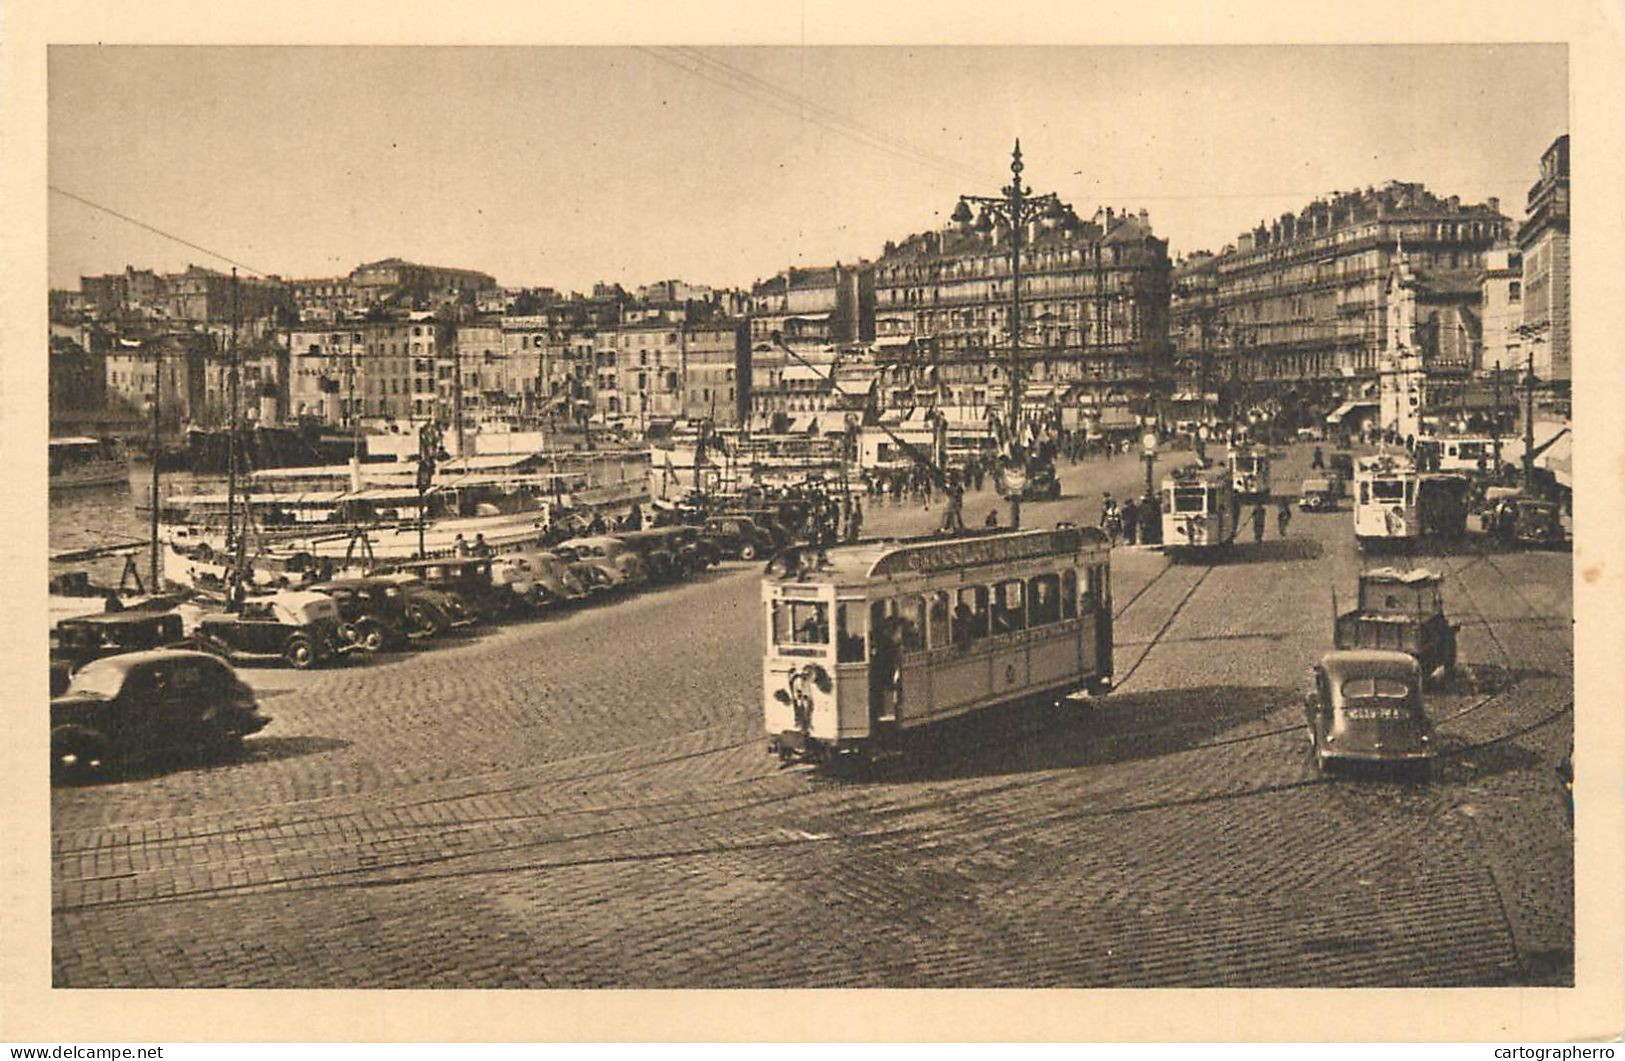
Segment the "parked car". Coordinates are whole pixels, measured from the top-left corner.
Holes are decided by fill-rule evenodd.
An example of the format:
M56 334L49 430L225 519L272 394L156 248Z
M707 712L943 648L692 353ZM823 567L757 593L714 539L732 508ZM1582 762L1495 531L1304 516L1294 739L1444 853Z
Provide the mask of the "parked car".
M560 605L574 603L587 599L592 593L591 574L554 553L549 551L516 554L516 559L525 565L539 603L550 605Z
M607 536L594 536L570 539L559 544L555 549L561 556L586 562L609 576L612 587L618 590L635 588L646 583L649 577L646 567L635 549L616 538Z
M72 673L93 660L120 653L152 649L174 645L185 637L182 617L174 612L120 611L61 620L52 631L53 641L50 652L50 679L51 695L58 695L66 688Z
M368 652L374 653L390 649L403 649L410 644L409 631L413 625L407 613L405 596L398 583L390 579L372 577L342 578L311 584L307 589L329 596L337 603L341 619L350 640Z
M194 647L237 661L282 659L299 670L338 657L358 647L343 633L338 605L329 595L307 591L281 591L270 595L246 600L237 612L201 613L189 641Z
M614 537L632 548L642 560L651 580L659 582L675 581L686 577L689 567L686 559L679 555L680 546L666 528L619 532Z
M240 750L243 738L264 728L271 719L259 712L252 690L221 659L196 651L160 649L109 656L88 663L74 675L64 693L51 700L51 756L53 781L86 781L116 774L128 767L170 751L228 755Z
M770 555L779 549L779 538L760 526L750 517L738 515L723 515L710 517L700 528L701 537L712 544L722 555L750 562L763 555Z
M466 602L455 592L447 588L430 586L414 575L399 572L373 576L378 579L393 582L399 589L403 597L409 635L438 636L450 630L474 625L478 618Z
M494 621L510 613L516 604L516 595L505 586L497 586L492 579L492 559L485 557L455 557L447 558L402 560L392 564L394 571L415 576L432 588L455 593L482 621Z
M1303 479L1300 492L1299 506L1301 510L1311 512L1335 511L1337 507L1338 491L1331 479L1323 477Z
M1335 764L1355 762L1389 763L1412 768L1427 777L1434 755L1433 728L1424 710L1421 671L1415 659L1405 653L1376 650L1352 650L1327 653L1313 671L1313 690L1305 697L1305 713L1317 765L1323 770Z
M1503 543L1536 546L1556 546L1564 544L1567 538L1563 528L1558 506L1553 502L1521 494L1496 498L1482 513L1481 520L1484 531Z

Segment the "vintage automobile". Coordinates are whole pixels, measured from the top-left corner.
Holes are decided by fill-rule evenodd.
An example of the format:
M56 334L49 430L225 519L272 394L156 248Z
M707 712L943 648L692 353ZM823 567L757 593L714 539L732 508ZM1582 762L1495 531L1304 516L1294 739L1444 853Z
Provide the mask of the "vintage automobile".
M65 689L72 674L89 661L120 653L153 649L173 645L181 641L185 635L182 617L176 613L140 610L103 613L62 620L54 627L50 658L51 695L56 696Z
M454 593L482 621L493 621L511 613L519 600L515 593L505 586L497 586L492 579L492 559L485 557L456 557L448 558L414 559L392 562L393 572L413 575L431 588Z
M409 635L435 637L453 629L463 628L475 624L478 620L472 609L452 590L428 585L414 575L395 572L373 576L380 580L392 582L398 587L403 597Z
M728 514L710 517L700 528L700 536L710 543L723 556L748 561L754 560L759 556L772 554L781 546L781 539L759 525L749 516Z
M317 663L339 658L359 646L345 635L338 604L328 595L309 591L281 591L270 595L246 600L238 611L200 614L188 642L191 646L237 661L282 659L297 669L305 669Z
M1392 764L1414 770L1422 779L1429 777L1434 754L1433 729L1425 711L1422 693L1422 673L1415 659L1405 653L1376 650L1352 650L1327 653L1313 670L1313 689L1305 696L1305 715L1316 763L1320 769L1356 762Z
M721 553L714 544L705 538L695 526L675 525L658 529L672 541L677 555L691 573L718 565L722 558Z
M1357 608L1335 616L1334 647L1341 650L1368 649L1403 652L1415 659L1425 677L1440 669L1447 675L1454 671L1457 660L1457 628L1445 618L1442 600L1443 575L1421 568L1406 571L1385 567L1362 572L1359 577Z
M1560 511L1556 503L1520 493L1496 498L1488 504L1481 516L1483 530L1502 543L1536 546L1560 546L1567 540L1562 524Z
M1062 488L1053 462L1035 463L1029 465L1021 494L1023 500L1059 499L1062 495Z
M549 551L515 554L528 568L535 592L543 603L558 605L576 603L587 599L594 592L590 567L567 561L556 553Z
M611 588L623 590L639 587L649 580L648 571L637 551L617 538L608 536L593 536L569 539L559 544L555 550L562 556L589 564L609 576Z
M1303 479L1300 491L1299 508L1307 512L1320 512L1335 511L1338 506L1339 491L1332 479L1324 477Z
M398 583L389 579L373 577L342 578L311 584L307 589L330 597L336 602L346 636L357 645L370 653L407 648L410 643L411 621L408 616L405 596Z
M117 774L127 767L166 753L181 752L227 755L239 752L243 738L264 728L271 719L258 711L254 694L225 662L203 652L160 649L109 656L86 664L73 677L64 693L52 699L50 710L52 778L56 781L86 781Z
M659 582L671 582L687 577L690 570L689 557L682 554L680 543L668 528L654 528L645 530L622 532L613 536L637 551L651 580Z

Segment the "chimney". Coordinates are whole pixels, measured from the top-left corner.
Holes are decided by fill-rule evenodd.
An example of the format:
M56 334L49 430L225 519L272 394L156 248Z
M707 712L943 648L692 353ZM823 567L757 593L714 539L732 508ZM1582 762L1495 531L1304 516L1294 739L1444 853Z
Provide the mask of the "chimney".
M1496 197L1488 197L1487 202L1489 210L1493 213L1499 214L1500 200Z

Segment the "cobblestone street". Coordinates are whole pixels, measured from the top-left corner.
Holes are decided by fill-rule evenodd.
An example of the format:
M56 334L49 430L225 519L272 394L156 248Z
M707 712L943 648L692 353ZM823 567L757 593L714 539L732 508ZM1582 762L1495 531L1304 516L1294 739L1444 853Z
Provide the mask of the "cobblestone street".
M60 987L719 987L1362 986L1556 984L1573 981L1573 854L1555 767L1569 753L1573 728L1570 554L1538 551L1487 553L1471 544L1411 561L1445 571L1446 613L1461 626L1461 672L1429 696L1442 758L1432 785L1316 774L1301 721L1307 671L1330 644L1333 588L1346 602L1360 568L1346 503L1338 514L1295 514L1287 538L1243 543L1220 565L1172 564L1157 550L1122 547L1114 556L1117 691L1047 712L999 713L944 724L914 743L907 756L857 780L778 765L766 752L761 720L760 565L729 562L694 581L611 604L491 629L352 666L300 672L245 667L273 721L235 764L171 770L53 794L54 983ZM1101 491L1138 492L1143 465L1124 457L1062 468L1066 497L1025 507L1027 525L1096 521ZM941 517L940 507L872 505L866 533L919 531ZM1310 451L1297 445L1276 470L1277 486L1295 493ZM997 500L986 492L967 499L966 520L977 524Z

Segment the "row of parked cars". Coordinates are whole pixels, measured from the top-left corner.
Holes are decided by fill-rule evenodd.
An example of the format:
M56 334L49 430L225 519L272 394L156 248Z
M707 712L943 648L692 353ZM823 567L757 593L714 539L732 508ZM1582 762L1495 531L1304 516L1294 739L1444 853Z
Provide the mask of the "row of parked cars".
M237 609L192 602L163 610L134 608L64 620L55 627L51 663L53 776L61 780L89 779L111 773L162 750L225 753L268 722L229 664L266 661L303 669L350 656L396 650L480 622L492 622L625 594L647 585L680 580L729 558L751 560L784 545L783 534L748 516L717 516L702 523L574 538L549 549L478 557L405 560L370 575L332 579L245 600Z

